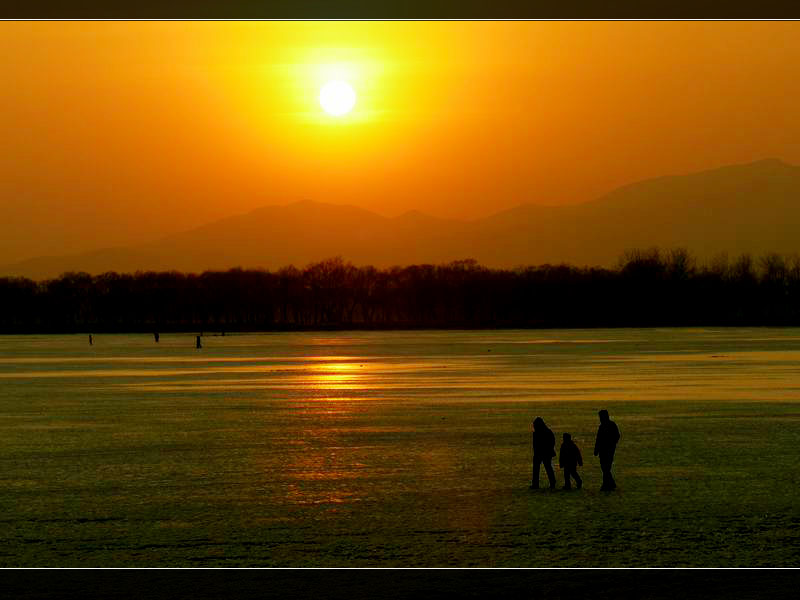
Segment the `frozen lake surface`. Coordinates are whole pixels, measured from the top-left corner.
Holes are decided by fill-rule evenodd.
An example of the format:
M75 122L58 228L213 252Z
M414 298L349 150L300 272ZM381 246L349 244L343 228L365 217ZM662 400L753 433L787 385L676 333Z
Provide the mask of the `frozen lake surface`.
M737 328L508 331L426 331L205 335L202 349L195 349L193 334L162 334L158 345L149 335L95 335L92 347L85 336L0 336L0 504L4 534L0 554L1 566L503 566L540 567L637 566L797 566L800 550L797 460L800 428L800 329ZM583 491L530 491L530 421L541 415L559 439L570 432L584 454ZM600 493L601 472L592 452L599 408L607 408L622 432L615 469L619 491Z

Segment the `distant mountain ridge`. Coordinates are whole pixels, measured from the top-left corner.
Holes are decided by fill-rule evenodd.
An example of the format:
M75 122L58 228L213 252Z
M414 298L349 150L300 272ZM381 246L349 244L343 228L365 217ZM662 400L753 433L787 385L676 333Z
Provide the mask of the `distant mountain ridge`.
M0 268L0 275L20 275L38 279L53 277L65 271L86 271L94 274L107 271L174 270L189 272L237 267L275 269L292 264L299 267L337 254L354 263L381 266L447 262L471 257L488 266L511 267L521 265L565 262L577 265L612 265L626 248L683 246L703 260L723 251L733 255L747 252L757 255L770 251L785 253L800 252L800 168L774 158L684 175L659 177L625 185L598 199L580 204L553 206L526 204L472 222L437 218L415 210L391 219L355 206L329 204L305 200L284 206L266 206L142 245L104 249L68 256L34 258Z

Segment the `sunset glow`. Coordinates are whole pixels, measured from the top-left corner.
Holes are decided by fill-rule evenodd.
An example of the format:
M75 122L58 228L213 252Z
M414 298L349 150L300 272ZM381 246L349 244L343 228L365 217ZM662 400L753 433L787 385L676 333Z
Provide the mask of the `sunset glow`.
M800 164L800 126L794 104L800 93L800 81L791 67L800 57L797 22L70 22L5 22L0 25L0 74L12 93L3 96L0 123L4 160L0 166L4 219L0 229L1 262L145 242L268 205L283 205L300 200L352 205L392 217L413 209L441 218L476 219L528 202L553 205L592 201L615 188L643 179L775 157ZM349 90L321 103L321 90L332 81L347 82ZM37 235L19 235L35 222Z

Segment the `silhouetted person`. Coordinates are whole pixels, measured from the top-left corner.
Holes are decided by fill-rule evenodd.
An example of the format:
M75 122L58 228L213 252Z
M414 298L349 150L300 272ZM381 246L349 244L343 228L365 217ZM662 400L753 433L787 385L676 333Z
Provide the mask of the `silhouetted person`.
M93 345L93 339L92 334L89 334L89 339L88 337L89 345Z
M201 337L202 336L198 335L196 337L196 348L198 349L202 348L201 341Z
M615 489L616 485L612 475L612 465L617 444L620 438L619 430L616 424L610 420L608 411L604 409L599 411L600 425L598 429L594 451L594 456L599 456L603 477L603 483L601 487L601 491L610 491Z
M577 489L582 488L582 480L577 471L577 466L583 466L582 456L579 449L575 443L573 442L569 433L564 433L562 443L559 454L559 466L564 472L565 482L564 489L567 490L571 489L571 477L575 479Z
M154 339L157 344L158 342L160 337L158 332L155 332L154 335Z
M555 489L556 485L556 481L551 459L556 455L555 450L555 437L553 433L545 424L541 417L537 417L533 422L532 444L533 448L533 465L531 489L539 489L539 476L540 466L542 463L549 479L550 489Z

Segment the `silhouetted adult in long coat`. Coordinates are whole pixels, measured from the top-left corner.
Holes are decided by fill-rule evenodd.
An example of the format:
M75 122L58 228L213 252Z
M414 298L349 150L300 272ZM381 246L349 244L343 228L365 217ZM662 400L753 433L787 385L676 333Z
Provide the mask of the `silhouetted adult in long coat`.
M551 459L556 455L555 448L555 437L553 433L545 424L541 417L537 417L533 422L532 444L533 448L533 465L531 489L539 489L539 477L540 465L543 465L549 481L550 489L555 489L556 485L556 481Z
M609 413L604 409L599 411L600 425L598 429L594 451L594 456L599 456L603 477L603 482L601 487L601 491L610 491L615 489L616 485L611 472L616 446L620 438L619 430L616 424L610 420Z

